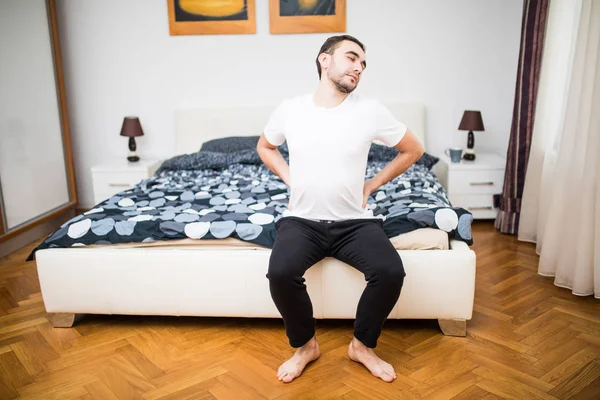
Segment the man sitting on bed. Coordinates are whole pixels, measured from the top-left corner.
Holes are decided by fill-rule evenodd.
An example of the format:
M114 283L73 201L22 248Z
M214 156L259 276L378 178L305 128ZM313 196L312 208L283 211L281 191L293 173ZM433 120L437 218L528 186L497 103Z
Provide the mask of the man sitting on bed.
M366 207L368 198L376 189L407 170L424 152L419 140L379 102L362 98L353 93L366 66L364 45L354 37L344 35L331 37L321 47L316 61L320 82L315 92L283 101L274 111L258 142L257 149L262 161L290 187L289 207L276 224L277 233L267 273L272 298L282 316L290 345L297 349L293 357L281 365L277 375L279 380L290 382L301 374L306 365L319 357L320 353L316 339L312 305L302 276L314 264L328 256L339 259L364 273L368 283L358 303L354 332L348 351L349 358L363 364L375 376L389 383L396 378L393 367L378 357L374 351L384 323L399 298L405 275L402 261L383 229L382 219L374 216L372 210ZM398 156L370 180L364 181L369 148L374 139L400 150ZM289 146L289 166L276 148L285 141Z

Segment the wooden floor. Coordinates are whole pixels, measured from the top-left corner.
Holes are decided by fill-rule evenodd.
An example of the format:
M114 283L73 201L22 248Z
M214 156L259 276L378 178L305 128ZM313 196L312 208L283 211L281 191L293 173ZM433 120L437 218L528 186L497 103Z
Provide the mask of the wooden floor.
M105 316L84 316L73 328L55 329L47 322L34 263L23 262L33 245L0 260L0 399L26 398L53 399L262 399L307 398L386 399L421 398L458 399L505 398L528 399L600 399L600 300L573 296L569 290L555 287L552 280L536 274L537 257L534 246L496 232L491 223L474 223L474 249L477 253L477 278L475 307L466 338L442 336L436 321L387 320L376 352L395 366L398 377L391 385L375 378L363 367L347 358L347 346L352 336L352 321L319 321L316 332L323 356L307 368L302 376L289 385L277 381L276 372L280 364L293 353L287 342L281 320L251 319Z

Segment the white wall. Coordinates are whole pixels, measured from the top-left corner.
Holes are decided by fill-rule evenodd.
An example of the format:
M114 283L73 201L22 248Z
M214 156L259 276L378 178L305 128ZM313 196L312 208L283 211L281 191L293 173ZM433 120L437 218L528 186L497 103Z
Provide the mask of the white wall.
M275 105L284 97L311 91L317 86L317 74L314 60L322 42L331 34L270 35L268 23L268 0L256 0L257 33L253 35L219 35L169 36L167 8L165 0L58 0L58 6L70 117L79 194L82 206L93 206L90 166L113 158L122 158L127 156L127 139L119 136L122 120L125 115L139 115L146 135L137 140L139 156L169 157L174 149L174 110L181 107L237 104ZM511 121L520 37L522 0L347 0L347 32L363 41L367 47L368 65L358 91L381 100L419 101L426 105L428 151L438 154L451 145L466 146L466 132L456 130L464 109L481 109L486 131L476 133L477 151L492 150L504 154L507 147Z

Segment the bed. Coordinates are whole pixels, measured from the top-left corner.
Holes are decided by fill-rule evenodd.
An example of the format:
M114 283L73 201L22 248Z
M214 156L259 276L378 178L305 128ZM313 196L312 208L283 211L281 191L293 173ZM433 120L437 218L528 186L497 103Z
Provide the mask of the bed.
M240 106L236 107L179 109L175 114L175 153L152 178L114 196L68 222L50 235L27 258L36 261L43 299L51 323L56 327L73 327L76 314L103 314L280 318L269 292L266 274L275 224L286 204L286 187L254 159L252 152L241 150L226 154L199 151L203 146L221 138L259 135L274 107ZM471 249L470 223L473 217L465 210L451 207L443 189L444 167L437 163L437 175L415 164L414 178L393 181L371 196L369 206L385 218L386 230L401 256L407 274L400 298L387 319L437 319L444 335L466 336L466 321L472 318L475 277L475 254ZM305 278L316 318L354 318L357 303L366 283L361 273L340 261L328 257L307 271ZM425 142L425 107L417 103L391 103L386 106ZM440 237L440 232L447 241L446 247L414 242L420 237ZM368 172L375 173L385 162L370 157ZM420 196L417 200L407 195L416 185ZM123 242L107 240L119 236Z

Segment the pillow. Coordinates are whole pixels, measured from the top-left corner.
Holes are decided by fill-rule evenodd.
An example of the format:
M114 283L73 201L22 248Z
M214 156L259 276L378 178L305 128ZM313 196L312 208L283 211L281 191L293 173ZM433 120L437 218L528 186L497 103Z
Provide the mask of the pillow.
M200 150L202 152L208 152L229 153L247 150L255 150L260 136L229 136L231 137L219 138L204 142ZM368 161L391 161L400 152L393 147L372 143L368 156ZM430 170L440 159L425 152L416 163L426 166ZM287 142L279 146L279 150L284 157L288 156Z
M372 143L369 151L368 158L369 161L380 161L387 162L391 161L396 157L399 152L396 148L378 144ZM429 169L433 168L433 167L440 159L424 151L424 153L416 163L424 166Z
M426 152L424 152L422 156L420 158L416 163L424 166L431 170L436 163L440 160L439 158L430 154Z
M260 136L230 136L232 137L219 138L204 142L200 150L201 151L225 153L230 153L245 150L255 150Z
M394 159L399 152L398 150L393 147L372 143L368 155L368 161L379 161L388 162Z
M260 136L232 136L229 137L214 139L203 143L200 152L230 153L247 150L251 150L255 151ZM286 158L289 156L287 142L283 142L278 148L283 157Z
M442 230L428 227L426 228L421 228L390 238L390 240L397 250L449 250L449 237L448 233Z

